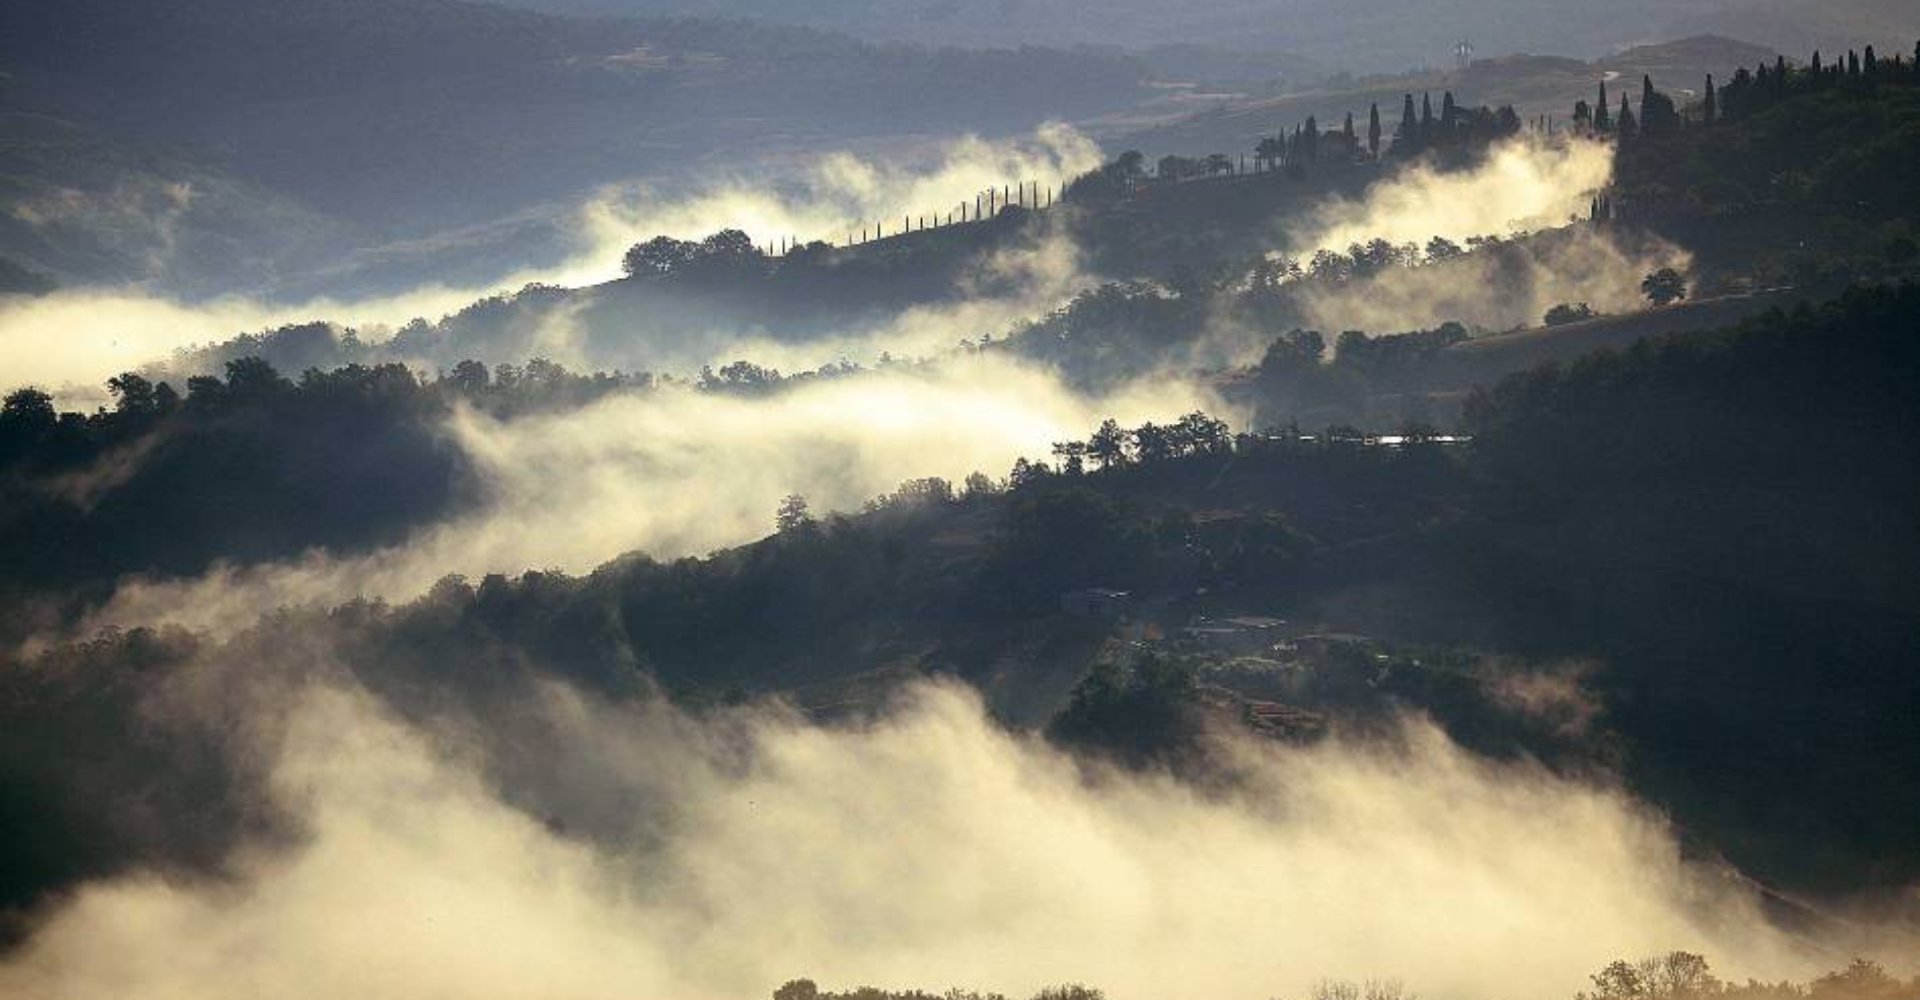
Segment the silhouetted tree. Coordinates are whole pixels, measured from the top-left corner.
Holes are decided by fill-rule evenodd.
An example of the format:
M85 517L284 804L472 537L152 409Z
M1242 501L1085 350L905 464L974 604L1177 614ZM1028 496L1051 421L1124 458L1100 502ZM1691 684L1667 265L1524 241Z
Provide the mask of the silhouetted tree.
M1643 93L1638 122L1640 133L1647 136L1663 136L1677 132L1681 124L1677 108L1668 96L1654 89L1649 75L1643 75Z
M818 1000L819 990L815 982L809 979L795 979L784 984L773 992L772 996L773 1000Z
M645 242L632 247L623 258L623 269L629 276L665 275L674 273L691 261L697 253L698 245L692 242L679 240L666 236L657 236Z
M1279 138L1271 136L1261 138L1254 149L1256 164L1263 164L1270 167L1283 161L1285 157L1285 143Z
M1113 418L1107 418L1095 431L1087 443L1086 454L1103 469L1115 468L1124 464L1127 456L1126 449L1128 434Z
M228 398L239 401L265 401L292 389L292 384L262 358L249 356L227 361L225 367L227 373L226 388Z
M1552 327L1580 321L1594 317L1594 312L1587 302L1569 304L1565 303L1554 305L1544 314L1543 321L1546 326Z
M134 372L127 372L108 380L107 387L116 400L116 412L125 415L137 415L151 413L157 410L156 388L151 381Z
M59 418L51 394L35 386L28 386L10 392L0 404L0 433L12 438L30 439L43 435L54 427Z
M1615 124L1615 130L1622 140L1629 141L1636 137L1638 130L1638 125L1629 104L1627 96L1623 94L1618 115Z
M1078 476L1084 473L1084 461L1088 451L1087 443L1079 441L1055 442L1051 447L1051 452L1059 461L1062 474Z
M490 377L486 364L473 360L465 360L456 364L449 374L448 381L462 394L471 397L483 392L490 385Z
M1687 283L1685 277L1672 267L1663 267L1647 275L1641 283L1641 290L1648 300L1656 306L1664 306L1685 298L1687 294Z
M791 494L781 499L776 512L776 530L781 534L788 534L811 527L815 522L810 510L809 504L805 497L798 494Z

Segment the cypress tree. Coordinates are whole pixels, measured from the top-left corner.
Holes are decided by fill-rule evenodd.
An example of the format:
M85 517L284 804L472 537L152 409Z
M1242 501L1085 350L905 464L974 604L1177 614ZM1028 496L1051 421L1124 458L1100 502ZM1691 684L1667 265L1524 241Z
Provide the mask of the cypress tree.
M1869 45L1864 48L1863 69L1864 76L1870 80L1876 78L1878 74L1877 60L1873 46Z
M1627 96L1623 94L1617 119L1616 130L1623 141L1633 139L1637 130L1637 125L1628 102Z
M1703 119L1705 123L1712 124L1715 120L1717 113L1717 96L1712 75L1708 74L1706 81L1703 102Z
M1860 75L1860 63L1857 55L1853 50L1849 50L1847 61L1847 77L1857 79Z
M1405 95L1402 118L1395 134L1394 150L1402 156L1416 151L1419 143L1418 126L1413 98L1410 93Z
M1435 121L1429 93L1423 93L1420 126L1423 139L1430 141L1434 133L1434 127Z
M1605 81L1601 80L1599 87L1599 97L1595 105L1593 124L1596 132L1604 133L1612 131L1612 122Z
M1643 94L1638 123L1641 134L1649 136L1670 134L1678 131L1682 124L1675 104L1669 97L1654 88L1649 75L1643 75Z
M1346 112L1343 131L1346 142L1346 153L1350 157L1359 149L1354 119L1351 112Z
M1377 101L1371 104L1368 133L1368 146L1370 154L1377 159L1379 154L1382 134L1382 127Z

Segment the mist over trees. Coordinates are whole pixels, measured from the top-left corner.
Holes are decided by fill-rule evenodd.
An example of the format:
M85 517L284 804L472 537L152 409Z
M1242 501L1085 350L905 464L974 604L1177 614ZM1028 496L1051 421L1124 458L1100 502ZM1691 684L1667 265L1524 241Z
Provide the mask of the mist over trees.
M1124 150L1055 189L1011 180L931 218L908 206L870 233L796 242L726 225L699 239L649 233L619 254L620 278L580 289L535 283L392 328L313 321L242 334L119 371L96 386L0 385L0 976L72 976L107 915L246 988L240 961L282 943L231 931L264 898L318 963L358 958L367 938L321 934L299 895L260 891L290 870L370 913L390 854L444 886L453 912L501 885L531 949L554 952L584 919L592 948L635 963L655 943L728 968L705 981L785 1000L1009 1000L1008 984L1033 1000L1096 1000L1139 987L1109 968L1040 963L1022 980L993 949L1108 908L1125 918L1090 930L1231 965L1233 934L1268 949L1260 914L1362 915L1285 957L1295 1000L1415 1000L1426 984L1324 965L1412 939L1430 971L1478 948L1553 947L1528 975L1585 974L1575 1000L1920 1000L1920 971L1896 965L1919 881L1920 444L1919 56L1862 50L1700 80L1583 79L1570 121L1522 115L1435 72L1439 85L1242 130L1241 149ZM425 143L576 112L630 143L737 145L777 160L856 109L880 128L964 128L982 99L1106 111L1145 79L1126 54L901 47L749 22L586 20L423 0L350 17L337 5L199 3L184 20L84 3L0 16L0 54L46 81L48 37L95 38L70 70L121 124L184 93L283 140L285 126L392 125L452 102L477 109ZM335 160L253 162L353 214L381 211L349 148ZM1524 935L1591 899L1679 938L1642 957L1652 933ZM70 293L0 256L0 310ZM508 174L544 134L506 130L498 162L452 140L435 154ZM1408 899L1373 898L1344 884L1374 868L1419 883ZM156 899L188 916L152 932L119 907ZM1432 931L1434 912L1496 928L1492 945ZM223 58L204 66L166 54L183 31ZM416 183L458 186L428 158L407 165ZM149 96L107 78L117 68L151 72ZM1500 187L1554 187L1522 213ZM1734 959L1809 970L1763 981ZM682 118L705 138L645 133ZM310 122L254 121L311 103Z

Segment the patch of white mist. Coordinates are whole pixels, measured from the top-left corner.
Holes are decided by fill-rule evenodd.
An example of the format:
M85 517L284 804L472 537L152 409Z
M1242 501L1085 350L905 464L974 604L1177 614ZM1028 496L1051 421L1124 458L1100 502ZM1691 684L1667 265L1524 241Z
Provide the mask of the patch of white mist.
M1572 995L1607 960L1681 948L1709 953L1723 973L1775 977L1809 972L1792 945L1767 927L1746 887L1684 860L1668 825L1620 792L1469 756L1419 720L1383 744L1337 738L1309 747L1247 742L1238 749L1243 788L1208 794L1161 776L1087 775L1040 740L998 729L969 690L935 683L917 688L870 724L828 729L760 707L701 722L653 704L605 705L559 689L524 706L562 735L550 766L558 788L539 819L509 806L482 775L467 741L405 725L350 685L308 688L255 720L271 767L273 803L300 819L306 835L285 846L242 852L229 878L201 883L138 873L85 885L56 906L0 968L0 994L87 1000L123 997L473 998L647 996L749 1000L800 974L833 986L962 984L1022 995L1053 981L1096 982L1116 998L1301 996L1321 975L1397 976L1435 1000ZM627 804L631 834L576 839L561 833L571 809L604 810L608 801Z
M1017 457L1045 457L1053 441L1084 438L1106 416L1131 423L1221 407L1202 386L1160 379L1092 398L1074 393L1051 376L993 354L957 357L934 367L898 367L853 377L820 380L770 396L746 397L669 385L645 394L612 396L578 410L500 421L462 410L446 428L476 468L485 502L480 510L421 530L409 542L358 557L307 556L293 561L242 568L225 567L189 580L130 580L81 629L171 622L220 632L244 627L269 608L364 597L397 600L418 596L445 574L517 573L531 568L583 572L632 550L663 558L701 554L768 535L776 505L785 494L802 493L820 511L851 510L909 479L936 476L958 481L975 470L999 477Z
M234 296L189 303L134 286L66 288L44 297L0 299L0 366L9 387L34 383L70 399L92 402L100 397L99 385L114 374L169 360L178 351L225 341L239 334L317 320L358 328L363 340L377 341L412 319L440 317L481 299L536 284L578 287L619 277L621 256L630 245L658 234L695 239L729 227L743 229L762 245L789 236L834 240L851 227L882 222L894 233L903 213L922 214L968 202L980 191L1022 181L1053 187L1099 163L1098 147L1068 126L1051 123L1026 136L1000 140L966 137L940 144L899 162L879 162L841 153L827 154L774 176L765 174L720 178L694 193L670 193L637 184L600 190L574 211L574 248L557 265L511 270L492 281L465 287L427 285L399 294L286 302ZM564 326L547 335L566 337ZM731 338L751 331L726 331Z

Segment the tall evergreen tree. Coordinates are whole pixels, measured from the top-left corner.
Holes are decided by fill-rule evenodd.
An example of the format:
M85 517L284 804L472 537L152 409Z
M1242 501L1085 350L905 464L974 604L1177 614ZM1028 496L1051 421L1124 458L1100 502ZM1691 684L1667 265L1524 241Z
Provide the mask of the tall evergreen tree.
M1720 117L1729 119L1741 116L1750 108L1751 95L1755 88L1754 76L1745 66L1738 68L1728 86L1720 92L1719 111Z
M1371 104L1368 132L1368 148L1371 155L1377 159L1379 155L1382 135L1382 125L1377 101Z
M1863 74L1869 81L1878 77L1878 64L1873 46L1869 45L1864 48L1863 63Z
M1593 126L1596 132L1605 133L1612 131L1612 121L1605 80L1599 83L1599 96L1594 108Z
M1637 133L1638 127L1628 102L1627 96L1623 94L1615 127L1618 134L1623 141L1633 139Z
M1404 98L1402 118L1396 130L1393 149L1396 154L1404 156L1418 152L1419 138L1417 115L1412 96L1409 92Z
M1717 115L1717 95L1712 74L1707 74L1702 107L1703 115L1703 121L1708 124L1712 124L1715 120Z
M1649 136L1670 134L1679 131L1681 124L1678 111L1672 99L1654 88L1649 76L1643 76L1643 94L1638 123L1641 134Z
M1350 157L1359 149L1354 119L1352 113L1348 112L1345 116L1343 132L1345 137L1348 157Z
M1424 142L1430 143L1435 133L1435 122L1430 94L1423 92L1420 124L1421 134Z

